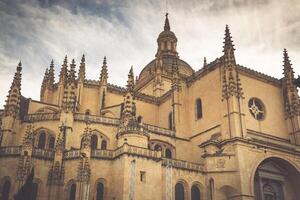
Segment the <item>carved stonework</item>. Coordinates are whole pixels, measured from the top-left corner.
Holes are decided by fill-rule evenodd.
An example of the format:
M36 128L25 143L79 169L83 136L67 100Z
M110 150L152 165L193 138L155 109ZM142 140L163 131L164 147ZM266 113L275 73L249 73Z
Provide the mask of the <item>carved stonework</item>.
M90 180L91 171L89 161L89 159L85 157L83 157L80 162L78 168L77 181L82 182L88 183Z
M63 165L60 165L60 162L56 161L54 165L53 164L49 171L48 176L48 185L62 185L64 184L64 180L65 170Z
M33 166L33 162L31 157L27 156L21 156L19 159L18 167L17 170L17 174L16 179L19 181L24 181L29 174Z
M225 168L225 164L226 162L224 158L219 158L216 163L216 168Z
M28 126L27 124L27 130L26 128L25 135L23 141L22 147L24 148L22 149L32 149L33 145L34 134L33 131L34 133L34 128L33 124L29 124Z

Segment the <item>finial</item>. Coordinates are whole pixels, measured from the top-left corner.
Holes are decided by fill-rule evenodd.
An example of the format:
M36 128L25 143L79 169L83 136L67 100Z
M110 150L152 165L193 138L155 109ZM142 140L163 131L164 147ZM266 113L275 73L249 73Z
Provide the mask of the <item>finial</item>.
M84 63L85 61L85 55L83 54L81 59L81 63Z
M72 65L75 65L75 61L73 57L72 61Z
M17 67L17 71L21 71L22 69L22 64L20 60Z
M166 19L165 17L164 31L170 31L170 26L168 17L168 13L165 14Z
M107 56L104 56L103 63L103 65L106 65L107 64L106 57Z
M204 68L207 64L207 62L206 57L204 57L204 61L203 66Z
M67 55L65 55L64 62L64 64L67 64Z

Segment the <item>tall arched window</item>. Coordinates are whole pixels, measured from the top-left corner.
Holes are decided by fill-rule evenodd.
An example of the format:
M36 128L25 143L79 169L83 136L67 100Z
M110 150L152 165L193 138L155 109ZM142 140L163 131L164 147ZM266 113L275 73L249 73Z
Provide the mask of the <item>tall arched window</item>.
M165 151L165 157L168 158L172 158L172 152L168 147Z
M196 119L198 119L202 118L202 102L200 98L199 97L196 101Z
M172 130L173 128L173 119L172 112L170 112L168 118L169 125L169 129Z
M210 195L210 200L214 200L214 181L212 177L209 181Z
M94 149L92 150L97 149L98 138L97 135L92 135L91 138L91 149Z
M53 149L55 144L55 138L52 136L50 136L49 139L49 145L48 145L50 149Z
M138 116L137 120L139 124L140 123L142 122L142 116Z
M32 196L33 198L31 199L36 200L39 198L37 198L38 196L38 183L33 183L32 188L33 186L32 191Z
M76 198L76 185L74 182L70 187L69 196L69 200L75 200Z
M101 144L101 148L102 150L106 150L107 148L107 141L106 140L102 140Z
M2 189L1 194L3 200L8 200L9 198L9 194L11 186L11 184L9 180L6 180L3 185Z
M104 200L104 187L103 183L99 183L97 184L96 193L96 200Z
M43 149L45 148L46 136L45 132L41 132L39 136L38 144L38 148Z
M184 194L184 187L182 183L177 183L175 186L175 200L184 200L185 195Z
M195 185L193 185L191 189L191 200L200 200L200 192L199 188Z

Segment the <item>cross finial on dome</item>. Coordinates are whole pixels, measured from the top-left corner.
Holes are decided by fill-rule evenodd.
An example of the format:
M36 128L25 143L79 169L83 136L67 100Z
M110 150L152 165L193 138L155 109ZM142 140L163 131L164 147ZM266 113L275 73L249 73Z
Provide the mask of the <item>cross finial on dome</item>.
M168 13L166 13L165 16L166 17L165 20L164 30L166 31L170 31L170 26L168 17Z

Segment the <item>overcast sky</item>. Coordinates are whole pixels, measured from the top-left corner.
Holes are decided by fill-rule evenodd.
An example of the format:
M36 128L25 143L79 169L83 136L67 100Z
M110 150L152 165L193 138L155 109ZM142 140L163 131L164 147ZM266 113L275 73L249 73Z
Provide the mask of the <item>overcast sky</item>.
M124 87L130 66L133 65L136 76L142 68L154 58L157 47L156 38L163 28L166 5L164 0L39 0L13 0L0 0L0 109L4 103L19 59L23 64L22 91L23 96L39 100L40 87L45 69L49 66L51 59L54 59L55 66L56 80L64 57L67 53L70 62L73 57L78 65L82 54L86 54L86 70L88 79L98 79L103 58L107 56L109 69L109 82ZM283 48L287 48L296 74L300 74L300 0L168 0L168 9L171 28L178 38L178 50L180 58L186 61L196 70L202 67L204 55L209 62L222 55L222 50L225 25L229 24L236 50L236 59L239 64L272 76L278 78L282 78L282 54Z

